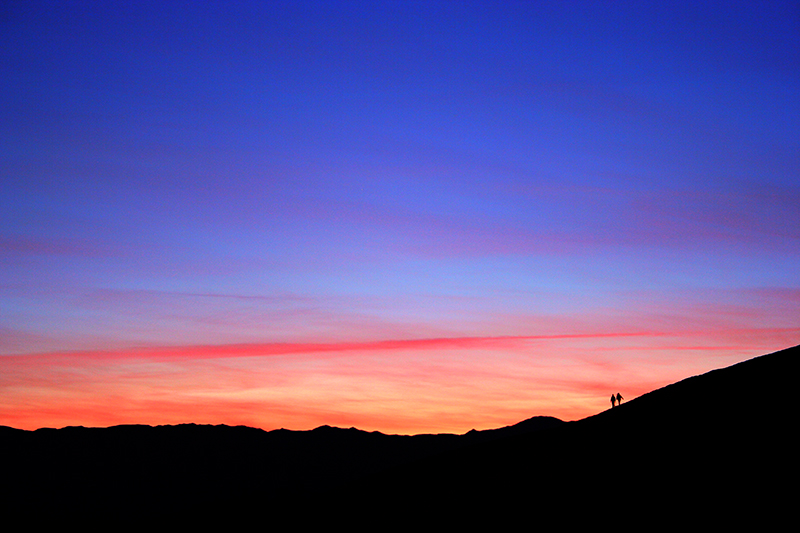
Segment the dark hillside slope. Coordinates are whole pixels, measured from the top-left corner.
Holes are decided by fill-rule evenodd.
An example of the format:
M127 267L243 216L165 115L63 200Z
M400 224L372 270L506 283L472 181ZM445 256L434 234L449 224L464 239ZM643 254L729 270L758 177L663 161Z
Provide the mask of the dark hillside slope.
M630 511L666 516L690 514L702 511L702 516L733 516L746 512L777 516L795 501L796 489L792 488L798 475L798 454L796 381L800 364L800 347L795 347L680 381L594 416L539 433L500 440L443 454L391 475L372 479L360 489L369 494L387 488L393 495L382 500L421 505L435 505L490 510L519 508L570 512L579 507L585 512L604 512L623 504Z

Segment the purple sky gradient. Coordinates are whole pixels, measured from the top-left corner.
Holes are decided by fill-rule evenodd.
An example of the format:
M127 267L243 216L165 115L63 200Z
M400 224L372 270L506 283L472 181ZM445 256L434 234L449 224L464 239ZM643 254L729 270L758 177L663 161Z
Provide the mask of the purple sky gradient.
M375 342L370 364L324 373L330 391L360 390L359 405L380 402L373 387L408 385L407 397L420 392L412 378L428 358L442 367L420 372L444 388L452 374L457 394L422 421L395 405L382 423L379 409L356 409L333 393L318 417L313 402L298 402L297 425L330 423L324 417L399 431L465 429L495 423L490 406L513 404L508 416L543 414L558 406L554 395L534 392L573 375L574 360L590 366L593 352L606 370L591 377L598 386L598 406L579 393L563 416L583 416L605 407L603 386L636 390L800 342L800 6L797 2L669 3L648 7L636 2L208 2L30 2L6 5L0 18L0 351L9 369L22 358L65 354L107 353L144 349L208 350L210 346ZM230 397L216 405L207 394L194 414L212 413L220 424L242 419L234 403L265 411L246 420L268 427L293 420L282 404L319 383L299 370L316 356L303 351L279 400L263 386L247 395L224 379ZM0 424L122 423L132 418L19 414L25 401L52 415L58 379L33 387L37 372L27 371L8 388ZM463 345L445 363L434 345L382 356L380 342L585 335L578 349L572 341L526 342L518 351ZM188 366L175 390L201 389L211 376ZM495 388L469 398L468 375L480 380L491 366ZM118 413L133 392L152 389L120 383ZM504 389L500 378L522 376L530 381ZM555 370L538 376L536 368L542 358ZM675 370L653 379L666 358ZM194 417L188 407L165 423ZM168 391L169 378L161 376L158 395ZM457 403L475 407L475 422ZM109 371L111 389L121 374ZM573 390L587 391L585 376ZM259 361L255 375L270 373Z

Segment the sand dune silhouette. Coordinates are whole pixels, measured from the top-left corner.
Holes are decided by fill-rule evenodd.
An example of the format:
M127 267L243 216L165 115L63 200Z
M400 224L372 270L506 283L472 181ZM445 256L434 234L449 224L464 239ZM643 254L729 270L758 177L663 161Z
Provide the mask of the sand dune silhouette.
M505 428L457 434L402 436L323 426L311 431L266 431L245 427L189 425L94 428L74 427L26 431L0 426L0 451L6 462L2 495L6 506L92 503L99 508L126 509L236 508L285 510L285 505L352 507L394 517L398 510L443 514L448 509L467 508L490 514L500 509L563 510L578 508L603 512L624 501L628 511L656 513L701 512L707 520L756 509L773 518L789 506L790 487L797 473L795 423L797 416L795 389L800 347L793 347L672 384L580 421L565 422L549 417L536 417Z

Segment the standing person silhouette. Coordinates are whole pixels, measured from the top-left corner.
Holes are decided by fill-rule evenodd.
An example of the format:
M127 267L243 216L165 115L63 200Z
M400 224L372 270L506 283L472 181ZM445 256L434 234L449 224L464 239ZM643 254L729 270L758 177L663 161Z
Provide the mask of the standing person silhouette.
M611 395L611 399L612 409L615 405L616 398L614 394Z
M621 405L623 398L619 392L616 394L616 398L618 405Z

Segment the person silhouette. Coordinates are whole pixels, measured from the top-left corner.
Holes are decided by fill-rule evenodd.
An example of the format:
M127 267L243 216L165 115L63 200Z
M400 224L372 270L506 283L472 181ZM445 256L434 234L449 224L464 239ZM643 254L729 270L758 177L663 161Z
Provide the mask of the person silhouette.
M623 398L619 392L616 394L616 398L618 405L621 405Z
M612 409L615 405L616 398L614 394L611 395L611 399Z

